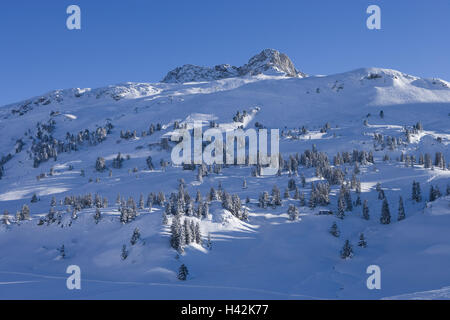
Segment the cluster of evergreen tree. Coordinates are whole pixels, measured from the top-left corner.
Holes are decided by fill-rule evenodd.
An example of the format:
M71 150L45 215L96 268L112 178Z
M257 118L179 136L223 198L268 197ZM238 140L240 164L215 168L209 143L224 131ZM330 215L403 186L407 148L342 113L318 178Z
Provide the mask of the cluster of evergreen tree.
M102 157L98 157L96 161L95 167L97 171L102 172L105 170L106 170L106 162L104 158Z
M32 138L32 145L30 149L32 154L33 160L34 161L33 165L36 169L40 163L47 161L52 158L56 160L58 154L65 152L77 151L79 147L86 144L89 145L96 145L104 141L113 128L112 124L108 122L105 127L99 127L92 131L86 129L75 135L67 132L64 140L59 140L53 137L52 133L54 130L56 122L52 119L45 124L39 122L37 125L37 131L36 136Z
M432 202L439 198L442 195L440 191L438 186L435 186L431 185L430 188L429 197L429 201Z
M345 164L356 164L356 163L364 165L371 163L373 164L374 162L373 152L371 151L368 152L364 150L360 151L361 150L353 150L352 152L348 152L346 151L342 152L338 152L333 158L333 163L335 166L339 166Z
M420 154L419 159L419 165L423 165L424 167L425 168L432 169L434 164L434 166L443 170L448 169L450 169L450 163L448 164L447 164L443 153L441 152L436 152L435 154L435 158L434 163L433 163L431 154L427 153L424 154L426 155Z
M414 165L416 162L416 157L413 155L409 155L402 152L401 156L400 157L400 162L403 162L405 165L405 167L414 167ZM423 162L422 163L423 165Z
M317 206L327 206L330 202L329 196L330 190L330 186L328 182L318 182L316 185L313 181L311 184L311 192L309 202L308 204L310 208L314 208Z
M122 167L124 160L124 159L121 154L120 151L117 156L113 159L112 163L112 167L116 169L120 169Z
M16 223L21 222L19 221L29 220L31 219L30 210L29 206L25 204L24 204L21 209L20 211L17 211L16 216Z
M281 192L280 192L279 188L275 185L272 190L272 192L271 196L268 195L270 194L266 191L260 194L258 202L259 207L264 208L266 208L270 206L272 207L281 206L282 204Z
M421 202L422 200L422 198L420 184L419 182L413 181L412 186L412 200L417 202Z
M73 207L78 212L82 210L82 209L91 208L95 206L97 208L108 208L108 200L106 197L102 197L98 194L95 194L95 198L91 195L93 194L89 193L85 195L74 196L74 195L70 196L66 196L64 200L64 205ZM56 201L52 201L51 205L52 207L56 206Z
M231 212L231 214L239 219L244 220L248 220L248 214L246 209L242 210L242 205L240 197L236 194L231 195L225 191L224 190L221 197L222 201L222 207L230 212Z
M338 218L343 219L345 216L345 211L352 211L353 209L353 204L351 196L351 192L349 186L346 184L342 184L339 193L338 197L338 201L337 208L338 206L337 214L336 214Z
M200 192L197 192L196 199L191 198L188 191L184 187L184 182L180 182L178 193L171 193L169 199L165 205L165 211L164 213L167 217L168 215L179 216L191 216L196 217L200 219L206 218L209 214L209 206L208 202L204 202ZM157 200L160 204L162 202ZM161 198L161 193L159 197ZM197 205L194 204L197 203Z
M298 139L302 138L300 137L306 135L308 132L307 128L304 126L297 128L290 129L286 131L284 130L281 131L281 136L297 140Z
M435 160L434 165L439 168L444 169L442 170L446 169L446 161L443 153L441 152L436 152L435 155Z
M202 238L200 228L200 224L197 222L195 222L191 219L185 217L183 224L181 221L181 216L177 215L172 218L170 244L173 249L177 250L178 253L183 253L186 245L193 243L202 244Z
M246 110L243 110L242 114L241 115L240 111L237 111L236 115L233 117L233 121L236 122L243 123L245 118L248 115Z
M397 147L408 144L400 137L389 136L385 136L379 133L375 133L374 136L374 148L377 150L382 149L380 150L384 150L386 147L390 150L395 150Z
M162 125L159 123L158 122L155 126L152 122L152 125L151 123L148 130L146 130L142 131L140 136L143 137L147 136L148 135L152 135L155 131L159 131L162 129ZM125 130L121 130L120 135L121 138L126 140L130 139L134 139L138 137L139 136L136 129L131 131L129 130L123 131Z
M137 208L136 203L133 197L129 197L127 201L126 202L122 199L119 207L120 217L120 221L123 223L128 223L132 221L136 218L137 214Z

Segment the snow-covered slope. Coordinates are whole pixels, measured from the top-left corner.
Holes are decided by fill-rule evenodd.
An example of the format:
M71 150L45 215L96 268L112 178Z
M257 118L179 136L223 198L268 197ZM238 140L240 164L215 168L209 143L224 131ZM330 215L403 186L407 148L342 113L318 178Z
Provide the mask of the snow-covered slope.
M434 164L436 151L450 160L450 83L437 79L423 79L392 70L371 68L322 77L303 77L286 58L272 51L264 51L242 68L223 66L210 69L184 67L168 75L162 83L128 83L96 89L59 90L0 108L0 154L3 168L0 183L0 209L9 211L8 225L0 225L0 298L232 298L267 298L280 299L418 297L409 293L435 290L450 286L450 219L449 196L445 196L450 171L435 165L430 169L419 163L420 154L430 154ZM280 152L285 160L314 148L327 154L331 168L341 168L347 182L353 179L354 161L333 165L333 156L354 150L372 152L374 160L360 162L355 176L361 183L360 199L369 201L370 220L363 219L361 206L356 205L341 219L336 217L340 184L330 184L329 206L307 207L313 186L326 181L311 164L298 166L299 173L291 175L285 167L279 176L252 177L252 166L227 166L217 173L211 172L198 182L197 171L161 165L160 160L170 161L170 150L163 141L174 127L193 120L203 121L205 128L213 121L225 130L242 125L247 128L257 125L282 130ZM203 202L209 202L209 216L182 215L181 219L199 223L202 241L186 245L182 254L170 247L170 227L175 217L169 213L167 224L163 224L164 204L138 207L136 219L121 224L117 195L126 200L131 196L138 204L141 193L145 203L149 193L164 193L167 199L179 190L180 178L192 200L200 190ZM265 208L258 206L259 195L277 185L283 194L292 178L307 203L303 207L291 189L282 204ZM212 187L238 195L249 218L238 217L222 207L221 201L207 198ZM90 194L108 199L108 207L100 208L101 220L95 224L96 206L84 206L72 217L73 206L63 204L66 197ZM80 265L82 272L82 291L67 291L65 269L70 265ZM366 267L373 264L381 266L382 290L367 290ZM388 201L392 217L390 225L380 225L381 201L375 188L379 181ZM353 245L353 259L342 260L339 253L346 239ZM26 203L30 208L31 220L16 221L15 214ZM412 181L420 182L422 202L411 200ZM186 281L178 281L177 274L180 264L185 264L191 273ZM407 218L397 222L398 197L403 198ZM289 204L299 208L300 220L290 221L287 215ZM56 156L41 152L45 143L60 147ZM244 123L233 122L236 111L245 111L250 115ZM439 188L442 196L431 202L428 194L431 186ZM119 152L125 157L121 169L114 168L113 160ZM141 238L134 246L129 242L135 228L140 228ZM105 158L107 170L96 171L97 157ZM334 237L328 232L335 221L341 237ZM358 247L360 232L366 236L367 248ZM54 222L47 223L50 207L54 210ZM146 161L151 156L155 167L150 171ZM123 244L129 254L125 260L121 259ZM332 210L335 215L318 215L322 210ZM350 193L355 202L358 195L353 187ZM60 251L62 244L66 253L63 259ZM211 238L212 249L208 247L208 234ZM405 161L414 155L416 162ZM38 202L31 202L34 194Z

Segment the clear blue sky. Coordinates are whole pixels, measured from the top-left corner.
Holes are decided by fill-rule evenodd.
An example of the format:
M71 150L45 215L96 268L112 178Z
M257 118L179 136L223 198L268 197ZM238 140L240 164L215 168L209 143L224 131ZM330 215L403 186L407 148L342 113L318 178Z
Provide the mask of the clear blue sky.
M374 0L308 0L278 1L254 0L166 0L162 1L150 0L2 0L0 6L0 105L17 101L55 89L75 87L96 87L128 81L154 82L162 79L166 72L182 64L212 65L222 63L242 65L253 55L265 48L275 48L289 55L299 70L311 74L332 74L362 67L385 67L424 77L438 77L450 81L450 0L390 0L386 1ZM82 11L82 31L70 31L66 29L66 7L71 4L78 4ZM382 11L382 31L373 31L366 29L366 7L371 4L378 4Z

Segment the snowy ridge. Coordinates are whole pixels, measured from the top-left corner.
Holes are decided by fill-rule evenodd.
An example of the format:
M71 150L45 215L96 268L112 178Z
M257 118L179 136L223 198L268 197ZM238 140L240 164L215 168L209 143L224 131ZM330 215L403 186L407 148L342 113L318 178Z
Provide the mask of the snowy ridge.
M166 83L181 83L190 82L211 81L221 79L236 77L252 76L261 74L303 78L307 76L305 74L296 70L294 65L287 55L273 49L265 49L260 53L251 58L248 63L241 67L237 67L226 64L217 65L214 68L191 65L185 65L177 68L169 72L162 81Z

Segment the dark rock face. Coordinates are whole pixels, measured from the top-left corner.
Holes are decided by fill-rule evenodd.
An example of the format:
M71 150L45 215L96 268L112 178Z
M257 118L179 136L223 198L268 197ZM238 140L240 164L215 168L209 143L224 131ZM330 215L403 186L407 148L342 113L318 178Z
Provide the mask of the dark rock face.
M284 74L289 77L303 77L307 76L304 73L297 71L294 65L288 56L276 50L272 49L265 49L260 53L251 58L247 64L239 68L240 75L247 75L270 74L276 75L279 74Z
M203 67L192 65L185 65L170 71L162 81L166 83L179 83L190 82L209 81L241 76L252 76L260 74L275 75L283 75L289 77L306 77L304 73L297 71L294 65L288 56L273 49L265 49L260 53L251 58L248 63L241 67L237 67L226 64L217 65L213 68L207 67Z

